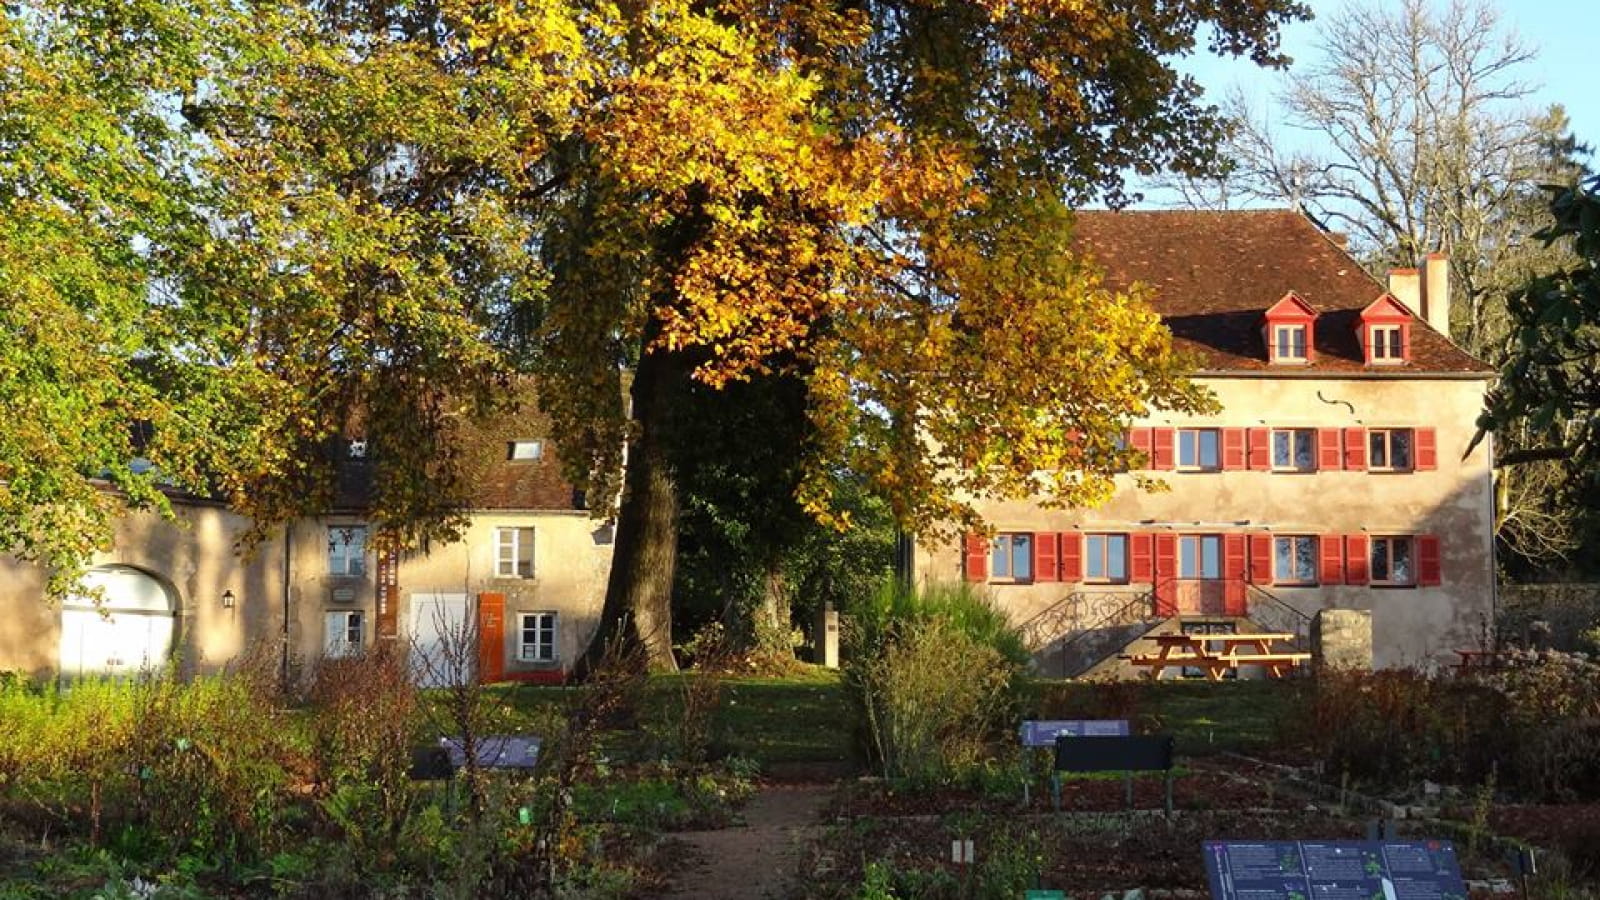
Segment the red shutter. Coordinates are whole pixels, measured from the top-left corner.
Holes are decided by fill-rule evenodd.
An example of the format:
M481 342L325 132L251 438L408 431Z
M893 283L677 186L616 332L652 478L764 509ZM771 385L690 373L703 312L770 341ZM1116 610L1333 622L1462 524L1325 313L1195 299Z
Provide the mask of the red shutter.
M1366 441L1366 433L1364 428L1350 428L1344 430L1343 438L1344 460L1344 469L1354 471L1363 471L1367 468Z
M1155 556L1154 579L1156 591L1156 614L1162 616L1172 616L1177 614L1175 578L1178 574L1177 563L1177 537L1172 534L1157 534L1154 538Z
M1250 428L1248 432L1249 451L1248 456L1249 468L1253 470L1271 470L1270 430L1265 428Z
M1083 535L1076 532L1065 532L1060 535L1060 580L1064 582L1079 582L1083 580Z
M1420 535L1416 540L1418 559L1418 583L1422 586L1438 586L1442 582L1440 541L1436 535Z
M1153 468L1162 471L1172 470L1175 464L1174 445L1174 429L1168 428L1153 429L1152 437L1153 441Z
M1265 534L1250 535L1250 580L1257 584L1270 584L1272 580L1272 536Z
M1368 538L1364 535L1347 535L1345 541L1346 583L1353 585L1366 585L1370 579L1368 547Z
M1144 457L1143 464L1145 468L1152 468L1153 464L1151 448L1152 444L1151 428L1131 428L1130 432L1129 445Z
M1224 598L1226 615L1242 616L1246 614L1246 536L1238 534L1231 534L1223 536L1223 574L1225 579Z
M1415 466L1416 470L1430 471L1437 468L1437 442L1435 428L1419 428L1414 430L1414 445Z
M1243 470L1246 466L1245 430L1241 428L1223 428L1222 433L1222 466L1224 470Z
M1131 555L1130 580L1135 583L1150 583L1154 581L1153 568L1153 535L1146 533L1135 533L1130 536Z
M1364 364L1371 365L1375 361L1372 354L1371 337L1371 327L1364 322L1360 322L1357 326L1358 335L1362 350Z
M1319 582L1324 585L1338 585L1344 581L1342 549L1342 539L1337 535L1323 535L1318 538L1320 561Z
M1326 428L1317 430L1318 469L1324 471L1339 471L1342 467L1342 458L1340 432L1338 428Z
M1037 583L1058 581L1058 534L1048 532L1036 532L1033 537L1034 549L1033 581Z
M1316 360L1315 337L1315 320L1307 321L1305 325L1306 338L1305 357L1307 363L1314 363Z
M970 582L987 582L987 568L990 550L989 541L985 535L970 533L964 536L964 570L966 580Z

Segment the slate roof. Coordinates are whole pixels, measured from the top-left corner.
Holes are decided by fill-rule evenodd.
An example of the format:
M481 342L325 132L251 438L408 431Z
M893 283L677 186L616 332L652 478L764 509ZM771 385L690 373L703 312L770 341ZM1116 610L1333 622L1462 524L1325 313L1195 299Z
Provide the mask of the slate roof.
M1388 290L1305 216L1289 210L1253 211L1078 211L1074 244L1104 270L1109 285L1122 290L1136 280L1152 288L1151 302L1174 335L1175 344L1199 357L1203 371L1336 376L1363 373L1380 377L1442 375L1491 377L1493 370L1417 318L1411 327L1411 360L1406 366L1365 366L1357 330L1361 311ZM1261 330L1264 312L1292 290L1321 314L1315 325L1315 362L1293 366L1269 364Z

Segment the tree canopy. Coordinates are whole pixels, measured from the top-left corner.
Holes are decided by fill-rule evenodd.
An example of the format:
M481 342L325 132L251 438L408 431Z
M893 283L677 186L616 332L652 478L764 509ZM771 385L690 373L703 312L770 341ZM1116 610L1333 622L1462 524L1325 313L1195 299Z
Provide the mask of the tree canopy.
M92 269L72 269L73 252L31 277L93 328L20 340L34 315L6 320L16 370L54 366L27 407L39 449L7 456L9 490L67 517L102 510L84 527L46 528L7 495L4 534L27 556L64 564L87 549L62 534L106 538L105 500L86 486L106 472L138 503L151 492L124 473L127 424L148 425L147 454L163 476L222 494L265 528L324 504L331 488L325 442L356 427L368 436L379 476L372 518L399 545L454 533L465 497L452 437L464 419L494 413L511 370L537 371L568 472L597 500L619 498L617 549L603 627L630 627L664 664L678 496L662 431L693 382L713 388L772 372L804 378L808 427L797 497L811 515L833 522L840 461L866 476L908 526L947 530L979 495L1033 495L1073 506L1103 498L1128 453L1115 440L1129 414L1204 406L1158 320L1137 295L1112 293L1068 249L1071 204L1125 199L1122 173L1169 167L1197 173L1213 163L1219 118L1171 63L1209 30L1209 49L1278 65L1277 26L1306 12L1291 0L1141 0L1116 6L1071 2L591 2L295 3L32 2L5 7L3 75L24 98L64 93L79 103L8 103L0 113L0 154L56 191L5 193L0 258L18 267L87 232ZM78 134L107 140L130 164L99 173ZM68 440L72 410L90 410L94 432ZM22 296L11 277L0 284L5 301Z

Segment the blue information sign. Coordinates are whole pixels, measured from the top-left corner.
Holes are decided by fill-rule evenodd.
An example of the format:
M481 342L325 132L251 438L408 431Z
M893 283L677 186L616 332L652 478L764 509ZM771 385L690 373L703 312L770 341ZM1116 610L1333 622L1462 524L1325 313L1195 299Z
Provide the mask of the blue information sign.
M541 738L497 735L480 737L476 746L474 755L478 765L486 768L531 769L536 765L542 743ZM466 751L460 738L441 737L439 743L449 754L453 768L460 769L466 765Z
M1260 842L1209 841L1202 845L1213 900L1465 900L1467 893L1452 845L1448 841L1427 840L1423 841L1294 841Z
M1057 737L1063 735L1075 737L1128 736L1130 732L1128 720L1026 720L1021 723L1019 733L1022 746L1033 748L1053 748Z

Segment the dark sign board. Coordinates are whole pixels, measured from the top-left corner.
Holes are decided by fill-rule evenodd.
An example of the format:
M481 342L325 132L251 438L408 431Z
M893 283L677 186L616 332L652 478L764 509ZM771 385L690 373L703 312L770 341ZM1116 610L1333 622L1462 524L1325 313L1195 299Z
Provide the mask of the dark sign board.
M1202 845L1213 900L1465 900L1467 893L1452 845L1448 841L1426 840L1422 841L1294 841L1260 842L1209 841Z
M1021 746L1033 748L1054 748L1057 736L1085 737L1090 736L1126 736L1130 733L1128 720L1024 720L1019 730Z
M1089 736L1078 738L1064 736L1056 742L1055 770L1067 772L1138 771L1159 771L1172 769L1174 738L1164 735L1143 735L1139 736Z

